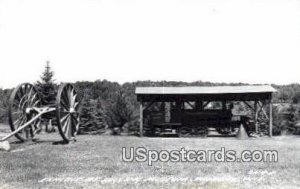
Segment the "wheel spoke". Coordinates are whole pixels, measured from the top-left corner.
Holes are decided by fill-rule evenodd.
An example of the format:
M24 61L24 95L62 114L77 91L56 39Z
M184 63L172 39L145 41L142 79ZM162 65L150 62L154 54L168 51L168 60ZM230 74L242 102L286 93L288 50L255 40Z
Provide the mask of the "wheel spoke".
M14 107L18 107L20 102L20 100L16 101L18 100L15 100L12 105Z
M78 131L80 122L78 118L77 120L76 129L76 134L77 132Z
M27 120L26 116L23 116L21 119L21 120L18 124L16 128L17 129L23 125L27 122ZM22 129L22 130L17 133L24 135L22 134L26 133L23 131L26 129Z
M74 105L74 109L76 109L77 105L78 107L79 102L76 102Z
M15 111L17 112L13 112L12 115L19 114L23 114L23 112L21 111Z
M72 106L75 110L76 105L77 101L76 103L77 94L74 94L72 100Z
M27 93L28 89L29 89L33 86L26 84L25 87L25 95Z
M35 107L39 102L40 104L40 100L39 99L33 103L32 106L33 107Z
M31 98L33 90L33 87L30 87L26 88L26 91L24 103L26 106L27 107L31 105L31 101L32 99ZM27 88L29 90L27 93Z
M18 105L18 108L22 110L23 110L25 104L24 100L26 96L22 96L22 97Z
M77 117L75 117L72 113L71 116L72 120L74 120L77 124L78 122Z
M19 94L20 95L18 91L15 96L15 99L19 101L20 101L20 100L22 96L20 98Z
M23 88L23 86L21 86L19 92L20 90L21 97L25 96L24 95Z
M27 94L26 92L27 96L27 99L25 100L29 101L33 90L32 86Z
M67 124L66 125L65 134L67 138L69 138L70 126L70 119L69 117Z
M66 106L69 107L70 106L68 97L66 93L68 92L65 90L62 92L62 98L64 101Z
M69 102L70 108L72 107L72 90L70 90L70 88L67 90L67 94Z
M65 123L65 125L64 123L62 129L63 133L66 133L66 129L67 129L69 123L70 117L68 117Z
M69 128L68 138L71 138L73 135L73 128L74 130L73 125L72 121L73 123L72 119L70 119Z
M30 99L29 104L32 105L37 96L37 93L33 93L33 95Z
M27 122L27 117L26 116L22 116L21 119L22 120L18 123L17 128L18 128L23 125L23 124Z
M69 110L69 108L67 107L63 101L60 102L62 103L60 103L62 107L66 110Z
M23 117L19 118L15 121L14 122L13 124L16 125L18 125L22 118Z
M60 114L64 115L62 114L66 115L64 114L70 114L70 112L66 110L62 109L60 112Z
M61 117L60 121L62 124L69 116L69 114L65 115L62 119Z
M72 137L75 129L74 126L74 122L72 118L72 117L71 115L70 124L70 135L68 136Z
M78 121L72 114L71 118L72 122L71 121L72 125L71 123L72 129L72 136L74 136L76 131L77 131L77 127Z
M23 96L26 96L27 92L27 84L22 87L24 88L21 88L22 94L23 92Z

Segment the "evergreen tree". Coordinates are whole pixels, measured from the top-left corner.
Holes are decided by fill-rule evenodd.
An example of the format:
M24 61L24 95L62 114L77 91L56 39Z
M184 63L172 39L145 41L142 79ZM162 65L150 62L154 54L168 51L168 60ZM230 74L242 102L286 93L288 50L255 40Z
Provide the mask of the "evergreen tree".
M1 87L0 90L0 123L6 123L7 118L8 116L8 112L7 110L9 106L9 98L12 91L8 89L4 90Z
M124 91L121 90L116 93L115 99L111 102L110 107L108 112L109 124L113 134L120 134L120 133L123 129L123 127L134 119L134 106L130 101L130 100Z
M298 112L295 105L291 104L290 104L288 109L287 110L288 115L287 116L287 123L286 128L283 128L285 131L286 129L291 132L295 132L295 126L297 119L297 113L298 115L297 111Z
M80 134L95 134L102 133L104 132L106 127L105 116L102 105L101 104L101 100L99 99L95 100L91 99L91 95L89 93L85 93L81 104L80 117Z
M94 102L96 102L95 109L94 107L95 113L95 117L97 125L97 128L101 130L106 129L107 125L106 119L107 120L105 109L106 109L103 102L101 98L99 98Z
M54 82L54 78L53 80L54 73L51 69L49 62L50 61L47 61L44 72L42 74L40 78L41 78L41 81L37 81L36 86L41 96L42 100L42 104L45 105L50 104L48 103L53 103L55 100L56 89L56 85Z
M38 91L41 98L42 99L41 104L46 106L50 104L54 104L55 103L56 95L56 90L57 86L54 82L53 75L54 77L54 72L52 71L48 60L46 63L46 65L44 71L41 76L40 79L40 81L37 81L35 85ZM53 125L57 125L55 117L53 114L46 114L42 116L42 117L45 123L45 131L48 132L55 132L55 129Z
M90 127L92 127L94 123L93 116L93 108L90 101L90 95L86 94L83 99L81 104L80 119L80 130L79 128L80 133L84 133L88 131Z
M296 92L293 96L292 98L292 102L295 104L296 104L300 103L300 92Z

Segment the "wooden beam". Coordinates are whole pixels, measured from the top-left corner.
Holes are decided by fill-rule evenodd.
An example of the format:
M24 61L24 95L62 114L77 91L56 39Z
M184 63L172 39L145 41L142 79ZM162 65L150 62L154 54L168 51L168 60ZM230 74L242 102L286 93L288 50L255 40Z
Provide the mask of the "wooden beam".
M207 101L203 106L203 108L201 109L203 109L212 101Z
M143 104L144 103L140 102L140 126L139 130L140 132L140 137L143 137Z
M255 108L252 107L247 101L243 101L245 105L246 104L253 112L255 112Z
M195 105L195 109L198 110L203 110L203 102L204 101L198 100L194 103L197 103Z
M255 124L255 132L258 133L258 113L259 113L257 109L257 103L259 102L255 101L254 104L254 108L255 116L254 120Z
M259 103L260 108L261 106L261 111L262 111L267 120L269 120L269 118L266 112L263 107L266 105L260 102Z
M150 102L147 106L142 109L145 110L146 110L150 107L155 103L155 101L151 101L153 102Z
M226 110L227 106L226 108L226 101L222 101L222 110Z
M272 105L272 99L270 99L269 104L270 108L269 106L269 136L272 137L272 133L273 121L272 108L273 110Z
M194 107L191 103L192 102L186 101L189 106L193 109L195 109L195 105Z

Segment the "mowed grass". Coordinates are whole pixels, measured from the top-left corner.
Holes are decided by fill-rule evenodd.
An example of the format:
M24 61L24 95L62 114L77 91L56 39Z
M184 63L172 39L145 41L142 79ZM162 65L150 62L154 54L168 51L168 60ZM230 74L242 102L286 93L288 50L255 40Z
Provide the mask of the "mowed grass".
M38 135L38 142L16 143L16 139L10 139L12 148L10 152L0 151L0 188L300 188L300 136L280 137L239 140L235 138L209 137L205 139L197 138L149 138L145 137L97 135L90 136L84 135L78 136L77 141L66 145L54 143L61 139L58 133ZM219 150L223 146L227 150L235 150L239 152L246 150L277 150L279 154L279 162L275 163L252 162L248 163L230 162L222 163L218 162L202 163L196 162L192 163L182 162L155 162L151 167L145 162L122 162L122 147L144 147L150 150L178 150L184 148L188 150Z

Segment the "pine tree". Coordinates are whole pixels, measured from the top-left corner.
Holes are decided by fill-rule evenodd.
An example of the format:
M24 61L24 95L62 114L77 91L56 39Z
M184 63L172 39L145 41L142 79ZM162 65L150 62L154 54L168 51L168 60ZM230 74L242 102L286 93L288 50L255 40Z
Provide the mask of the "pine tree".
M105 107L103 102L101 98L99 98L94 102L96 103L95 106L94 110L95 112L95 116L97 127L99 130L103 130L106 129L107 125L106 118L107 120L106 116Z
M119 135L123 129L124 126L134 119L133 117L134 111L133 105L134 107L134 105L129 102L129 98L127 97L125 92L120 90L120 91L117 92L115 98L113 102L110 106L108 114L110 125L111 130L112 128L112 134L116 134Z
M83 99L81 104L80 119L80 130L79 128L80 133L85 133L89 131L92 126L93 128L94 123L93 114L93 108L90 101L90 95L88 94L86 94Z
M50 61L47 61L44 72L42 74L40 78L41 78L41 81L37 81L36 86L41 96L43 105L47 105L54 102L55 100L56 88L56 84L54 82L54 78L53 80L54 73L51 69L49 62Z
M291 132L295 132L295 124L297 120L297 111L295 106L293 105L295 104L290 104L288 109L287 110L288 115L287 116L287 122L288 124L284 127L287 127L283 129L287 130L286 129Z
M81 117L80 122L80 134L97 134L102 133L105 131L106 125L104 109L103 110L102 104L100 99L95 100L91 99L91 95L87 92L86 92L81 104L80 117Z
M54 82L53 75L54 77L54 72L52 71L48 60L46 63L45 69L44 71L40 77L40 81L37 81L35 85L37 89L42 100L41 103L42 105L47 106L50 104L54 104L55 103L56 95L56 90L57 86ZM52 117L56 117L51 114L44 114L42 117L45 123L45 131L48 132L55 132L55 128L52 126L57 124L55 118Z

